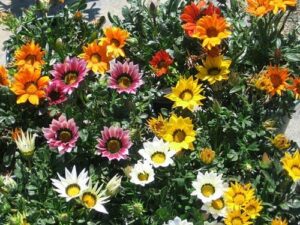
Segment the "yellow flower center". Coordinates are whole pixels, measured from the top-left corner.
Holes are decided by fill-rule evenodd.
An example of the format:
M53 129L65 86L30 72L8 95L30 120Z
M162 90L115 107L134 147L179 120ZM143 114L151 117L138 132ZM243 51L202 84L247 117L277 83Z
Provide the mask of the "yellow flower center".
M212 201L211 205L214 209L219 210L223 209L225 205L224 206L224 202L222 198L215 200Z
M215 27L211 27L206 30L207 35L209 38L212 37L217 37L218 36L218 32L216 28Z
M246 210L247 214L250 214L251 215L256 213L256 207L253 205L249 205L248 207L247 205L245 212Z
M295 165L291 167L292 172L296 175L294 176L300 176L300 167L296 165Z
M69 72L65 74L64 77L64 81L65 83L70 85L71 84L75 83L77 80L78 75L77 74L76 72Z
M204 184L201 188L201 192L203 196L208 197L209 197L215 193L215 189L214 186L213 186L210 184Z
M208 71L208 74L214 76L219 75L220 71L220 69L216 67L212 68L211 67Z
M176 130L175 131L173 134L173 140L178 143L179 143L185 140L186 134L183 130L178 130L180 129Z
M132 80L130 76L129 75L124 73L125 74L121 74L118 78L117 81L118 85L122 88L126 88L130 87L131 83L132 85Z
M38 89L37 88L36 84L32 82L27 82L29 83L25 84L25 89L28 94L35 94Z
M152 161L158 164L161 164L165 162L166 161L166 157L165 153L161 152L154 152L156 153L152 154L151 159Z
M71 184L66 187L66 192L68 196L72 197L77 196L80 192L80 186L77 184Z
M234 199L234 203L238 205L242 205L244 203L245 199L245 195L241 193L239 193L235 195L233 201Z
M243 222L241 218L237 217L236 217L234 218L233 218L231 222L232 222L232 225L243 225Z
M138 179L141 181L147 181L149 177L149 174L145 172L141 173L138 174Z
M82 201L87 208L93 208L96 204L97 203L97 199L96 195L93 194L89 192L87 192L83 194L81 198L82 200Z
M111 42L114 46L115 44L115 47L119 47L120 45L120 41L114 38L111 40Z
M179 96L182 100L187 101L191 100L193 97L193 92L190 90L184 90Z
M95 53L91 55L91 59L92 63L96 64L97 63L101 62L101 56L99 54Z
M33 65L36 60L36 56L34 55L28 54L30 55L27 55L25 59L26 63L26 64L30 64Z
M69 142L72 138L73 136L71 131L66 129L61 129L63 130L59 130L58 133L58 139L62 141L63 142Z
M116 153L121 149L122 145L121 141L117 139L111 139L107 142L106 146L109 152L112 153Z

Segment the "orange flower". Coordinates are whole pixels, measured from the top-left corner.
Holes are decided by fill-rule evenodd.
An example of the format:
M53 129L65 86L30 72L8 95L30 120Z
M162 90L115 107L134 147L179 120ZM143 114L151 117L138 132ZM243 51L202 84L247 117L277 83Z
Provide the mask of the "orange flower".
M8 75L6 70L5 67L1 66L0 67L0 85L7 86L9 86L10 82L8 78Z
M173 62L173 60L169 54L164 50L159 50L161 51L156 52L154 56L152 58L150 62L149 62L158 77L159 77L167 73L168 73L168 68Z
M198 20L196 25L197 25L196 29L193 35L193 37L203 40L202 45L203 47L208 49L209 51L213 47L220 45L222 40L226 38L232 33L226 29L229 27L226 21L223 17L221 17L216 14L215 14L211 16L205 16Z
M20 68L26 66L31 66L35 68L40 68L41 66L45 64L45 63L42 59L45 53L38 44L35 44L34 41L31 41L31 42L24 45L19 48L15 53L16 65Z
M266 91L273 96L274 95L277 93L279 95L281 95L281 92L286 90L286 87L289 85L286 83L289 73L287 68L281 68L277 66L274 67L270 66L267 69L266 73L265 71L266 78L270 80L271 81L271 85L267 86L267 87Z
M268 12L272 10L272 6L269 4L269 0L247 0L248 7L247 7L246 11L251 14L259 17L263 16L268 13Z
M299 100L300 98L300 78L297 78L293 80L293 85L288 88L291 90L292 90L295 96L295 98Z
M286 11L286 7L288 6L295 7L297 2L296 0L270 0L270 6L272 7L274 15L275 14L277 14L279 10L283 11L284 12Z
M117 27L109 27L104 29L104 35L106 36L100 39L100 44L102 45L106 45L107 47L107 56L112 56L110 57L116 58L120 56L125 57L125 54L122 48L125 46L127 38L129 37L129 33L125 30L121 29Z
M17 104L24 103L25 103L28 99L31 104L36 105L40 104L39 103L39 99L41 98L45 98L45 93L44 89L48 84L49 80L49 76L41 76L41 71L33 68L34 67L25 67L17 73L14 77L15 79L12 85L11 90L13 92L18 96L17 100Z
M87 63L87 68L92 70L94 73L98 73L103 74L109 69L109 62L112 58L111 57L107 57L106 46L104 45L99 44L95 41L82 48L84 52L85 53L80 54L79 57L84 59Z

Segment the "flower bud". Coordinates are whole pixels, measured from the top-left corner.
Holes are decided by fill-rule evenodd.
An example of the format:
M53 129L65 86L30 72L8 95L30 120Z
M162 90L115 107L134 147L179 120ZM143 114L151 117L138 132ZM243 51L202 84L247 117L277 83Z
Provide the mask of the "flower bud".
M27 131L25 134L21 129L21 132L19 136L18 134L17 140L16 138L15 142L21 154L24 158L29 158L33 155L35 148L35 139L37 135L35 134L32 135L31 133Z
M205 164L211 164L215 157L215 151L211 150L213 149L207 148L205 148L201 150L199 156L201 161Z
M107 183L106 188L106 194L109 196L115 196L119 191L121 184L122 177L117 175L116 175Z
M282 150L288 149L290 146L291 145L289 140L284 134L280 133L281 134L277 134L271 141L272 143L277 149Z

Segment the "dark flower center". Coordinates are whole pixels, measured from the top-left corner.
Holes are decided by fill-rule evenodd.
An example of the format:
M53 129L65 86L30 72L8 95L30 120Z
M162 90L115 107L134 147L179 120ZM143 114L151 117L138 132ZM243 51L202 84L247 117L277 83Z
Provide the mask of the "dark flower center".
M62 129L57 132L58 134L58 139L61 141L65 143L70 141L71 140L73 136L72 132L68 129Z
M162 68L166 67L166 63L165 60L162 60L158 62L157 66L159 69Z
M107 142L106 146L107 150L111 153L115 153L119 152L120 148L121 150L122 145L121 141L117 139L111 139Z
M215 27L211 27L209 28L208 28L206 32L208 37L217 37L218 36L218 32L216 28Z
M99 54L95 53L91 55L91 59L92 63L97 63L101 62L101 56Z
M221 70L219 68L215 67L212 67L214 68L210 68L208 71L208 74L211 75L213 75L214 76L219 74Z
M55 90L52 90L48 95L48 97L52 100L50 101L55 101L59 99L60 99L61 94L59 94L61 93Z
M130 87L132 83L132 79L129 74L125 73L121 74L117 79L117 82L120 87L122 88L126 88Z
M181 92L179 96L182 100L187 101L191 100L193 97L193 92L190 90L186 90L188 89L184 90L185 91Z
M76 72L70 71L66 73L65 73L63 77L63 79L65 83L70 85L76 82L77 81L78 73Z
M28 54L30 55L27 55L25 59L26 63L33 64L34 64L34 63L36 60L36 56L34 55Z
M272 74L270 78L274 88L276 88L280 86L283 82L283 81L280 76L279 74Z
M112 45L113 44L117 47L121 46L120 45L120 41L114 38L111 40Z
M185 140L186 134L183 130L178 129L176 130L175 130L173 134L173 138L175 142L179 143Z

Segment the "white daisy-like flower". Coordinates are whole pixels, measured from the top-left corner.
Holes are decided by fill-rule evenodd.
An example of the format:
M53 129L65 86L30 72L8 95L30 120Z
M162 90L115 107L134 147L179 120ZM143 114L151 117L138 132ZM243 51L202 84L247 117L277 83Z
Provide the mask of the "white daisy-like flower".
M198 171L197 180L192 182L192 186L196 189L190 194L198 197L203 203L207 203L217 199L221 197L227 187L227 184L223 183L222 176L222 174L218 175L217 173L213 172L207 172L204 174Z
M154 171L151 165L147 162L142 162L140 161L135 164L132 170L129 175L131 176L130 182L143 186L154 181Z
M143 149L139 150L139 154L148 162L154 166L155 168L162 167L166 167L173 163L172 157L176 154L176 152L172 150L169 149L169 144L165 142L161 139L159 139L156 137L154 137L153 141L145 142L143 145Z
M76 168L74 165L71 173L66 167L65 170L65 178L61 177L58 173L59 180L55 179L50 179L52 180L52 184L56 187L54 190L59 193L60 198L61 197L66 198L66 202L81 195L82 192L86 189L87 189L87 183L89 179L87 171L86 172L84 168L77 177L77 174Z
M210 222L206 221L205 220L204 225L224 225L224 224L217 221Z
M227 213L227 211L225 203L223 197L217 199L215 200L211 200L213 201L204 204L201 208L201 210L203 210L212 215L214 219L217 219L219 217L225 217Z
M106 190L101 187L103 186L102 184L99 188L98 181L93 187L91 180L89 182L88 188L84 190L80 196L80 198L82 202L86 208L93 209L99 212L101 212L107 214L109 214L108 213L104 206L105 203L109 202L108 198L110 197L106 195Z
M188 220L181 220L181 218L177 217L175 217L174 220L169 220L168 223L164 223L163 225L193 225L193 223L191 222L186 221Z
M35 149L35 138L38 136L35 134L31 134L28 130L25 134L22 129L21 131L20 129L20 134L16 137L15 142L22 155L25 157L29 157L32 156Z

